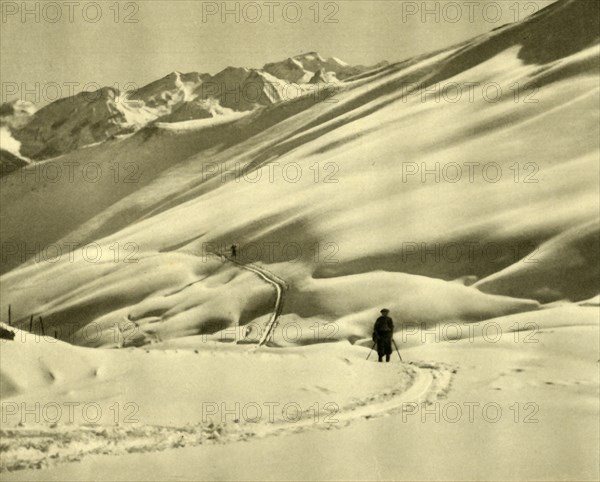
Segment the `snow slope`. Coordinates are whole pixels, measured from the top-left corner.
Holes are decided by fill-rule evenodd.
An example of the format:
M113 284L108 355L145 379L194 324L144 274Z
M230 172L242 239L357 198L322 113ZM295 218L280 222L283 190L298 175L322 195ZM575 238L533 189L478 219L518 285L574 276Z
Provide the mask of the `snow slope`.
M593 241L598 225L598 190L596 172L598 141L594 128L598 84L594 64L599 48L575 37L569 41L585 48L544 65L546 54L524 62L530 43L512 46L524 28L543 29L552 27L557 17L580 13L582 3L557 3L523 23L497 30L466 45L412 63L395 65L347 85L325 101L308 94L295 101L279 103L227 123L181 130L153 126L134 136L77 152L75 158L107 166L116 158L139 169L139 181L127 184L107 177L96 183L67 181L38 184L34 176L9 178L3 191L5 239L18 243L99 243L104 257L89 263L80 249L56 262L28 263L4 276L2 306L12 303L24 322L30 312L44 312L60 325L77 313L82 323L116 320L150 296L174 289L213 269L202 259L209 244L220 248L238 242L256 262L272 265L272 270L293 285L284 315L321 316L336 323L350 315L366 328L374 310L382 303L400 307L399 321L445 317L450 305L460 320L536 307L532 301L506 300L500 309L492 296L479 307L479 290L437 282L467 276L493 277L480 283L484 290L547 302L568 297L578 302L595 294L598 252ZM555 249L538 261L534 251L546 241L569 230L571 243L584 243L587 262L576 264L572 276L590 279L577 289L570 283L551 289L540 285L562 272ZM462 84L475 80L482 84L495 80L504 95L492 103L481 88L453 103L408 91L407 84ZM503 174L491 182L486 170L475 170L473 183L465 172L457 182L409 174L410 170L461 165L468 162L497 166ZM522 272L527 261L544 276L533 283L513 283L509 291L492 283L503 269L516 264ZM174 300L163 307L161 331L170 331L170 309L191 323L190 329L200 330L213 316L181 312ZM423 310L410 287L425 277L423 292L448 292ZM114 244L135 246L135 263L112 262ZM49 276L62 279L41 298L26 287L42 283ZM524 91L516 103L510 85L536 85L542 75L548 82L536 91ZM99 296L94 286L100 272L116 280L104 286L107 300ZM22 223L15 204L35 214L36 222ZM340 293L357 290L352 303L335 306ZM454 75L447 71L475 58L480 62ZM134 277L141 290L116 282ZM396 301L402 292L410 295L416 304ZM303 297L310 309L295 307L295 298ZM77 308L85 299L85 315L79 316ZM235 71L245 79L251 72L240 68ZM70 204L77 205L76 213L66 215ZM228 322L240 323L240 314L234 314ZM455 250L477 243L469 252ZM199 309L205 302L201 296L194 304ZM268 243L279 243L278 249L267 249ZM537 96L529 103L523 100L529 95ZM550 69L557 79L549 83ZM227 289L223 300L233 297ZM173 264L172 257L186 262Z
M365 324L378 304L392 302L405 277L418 275L449 280L467 275L486 277L518 262L545 241L583 223L594 232L598 217L597 179L588 172L595 172L598 144L593 128L596 115L581 116L587 105L593 111L598 95L597 78L587 59L597 58L597 44L571 56L552 61L552 69L566 75L578 64L576 83L569 77L544 85L535 93L538 103L516 102L509 85L533 83L540 75L540 63L526 63L519 59L524 47L510 47L498 53L495 43L486 52L490 58L446 80L441 73L454 66L458 57L508 35L505 28L458 50L450 50L405 68L400 64L349 85L321 103L312 98L278 104L228 124L216 126L210 140L189 146L190 131L154 129L116 143L76 153L93 161L113 149L121 161L139 164L141 182L129 185L107 181L118 194L99 204L92 193L96 186L81 182L90 203L82 201L79 189L66 181L47 185L34 209L41 222L22 224L8 201L2 220L12 241L38 240L37 232L45 232L42 242L100 242L106 257L111 244L135 243L141 262L128 266L121 263L88 263L77 249L74 259L26 267L6 275L2 304L15 303L22 317L39 310L65 320L71 302L40 304L20 285L45 278L47 272L64 274L82 289L108 269L119 277L128 278L127 273L161 269L160 258L201 256L205 244L255 243L261 252L257 260L270 265L284 279L291 278L298 293L313 277L355 286L366 298L342 310L330 309L301 316L325 315L335 320L360 312ZM480 89L452 104L406 91L407 82L465 83L477 79L481 84L495 79L505 95L497 102L486 101ZM498 182L487 181L481 168L472 183L465 172L457 183L406 175L408 168L468 163L495 164L504 171ZM429 255L417 251L478 242L480 247L456 257ZM120 319L120 311L97 298L89 320L112 314ZM178 269L166 262L165 266L176 279L195 279L194 262ZM69 198L78 199L77 219L59 216ZM525 163L537 169L530 183L525 182ZM15 189L27 190L32 178L13 182ZM20 206L39 195L11 196ZM284 176L302 172L296 182L287 182ZM499 245L493 255L483 249L493 242ZM515 182L514 162L519 162L520 182ZM278 242L282 248L268 252L268 242ZM526 298L534 295L513 290L510 295ZM575 295L558 290L551 299ZM108 293L122 293L121 285L114 285ZM592 285L578 299L590 298ZM50 200L60 192L61 206ZM315 182L315 166L319 166L320 179ZM134 294L141 301L151 293ZM198 328L208 320L195 318ZM597 259L597 251L591 251L588 259ZM585 265L593 276L595 264ZM527 23L512 27L518 33ZM283 246L297 244L296 252ZM48 239L47 232L57 232L53 239Z

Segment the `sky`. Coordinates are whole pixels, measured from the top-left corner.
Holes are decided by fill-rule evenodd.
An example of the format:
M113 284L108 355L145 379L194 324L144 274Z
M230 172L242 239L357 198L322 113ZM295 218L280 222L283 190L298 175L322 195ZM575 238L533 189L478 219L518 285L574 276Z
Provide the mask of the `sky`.
M305 52L316 51L325 57L334 56L352 64L373 64L383 60L400 61L412 56L448 46L523 18L548 5L555 0L443 1L356 0L243 1L157 0L125 1L58 1L28 2L0 0L0 62L1 102L24 99L41 105L76 92L107 86L130 90L162 77L175 70L183 72L195 71L214 74L228 66L260 67L265 64Z

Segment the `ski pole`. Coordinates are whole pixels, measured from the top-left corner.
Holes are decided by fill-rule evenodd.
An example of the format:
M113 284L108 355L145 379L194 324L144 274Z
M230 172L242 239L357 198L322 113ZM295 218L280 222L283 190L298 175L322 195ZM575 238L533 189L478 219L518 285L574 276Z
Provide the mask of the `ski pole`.
M392 339L392 341L395 347L397 352L400 359L400 361L404 362L403 361L399 351L396 343L395 340Z
M367 360L368 360L377 343L376 341L373 345L373 346L370 351L366 359Z

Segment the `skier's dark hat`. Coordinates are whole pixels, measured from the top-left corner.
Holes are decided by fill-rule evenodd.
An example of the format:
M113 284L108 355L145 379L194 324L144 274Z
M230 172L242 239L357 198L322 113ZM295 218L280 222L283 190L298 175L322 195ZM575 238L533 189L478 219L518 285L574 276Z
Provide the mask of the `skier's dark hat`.
M386 308L385 308L381 310L380 313L389 313L390 310Z

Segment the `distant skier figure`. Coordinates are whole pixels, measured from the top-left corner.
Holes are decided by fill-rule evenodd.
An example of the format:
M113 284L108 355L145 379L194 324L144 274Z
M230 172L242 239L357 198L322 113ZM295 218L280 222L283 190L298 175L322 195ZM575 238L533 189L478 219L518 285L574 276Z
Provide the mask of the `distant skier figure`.
M237 256L237 247L234 243L232 246L231 244L231 254L233 258L236 258Z
M386 362L389 362L392 351L392 340L394 327L393 320L388 316L389 310L384 308L380 311L382 315L375 322L373 334L373 340L377 345L378 361L383 362L383 357L385 354Z

